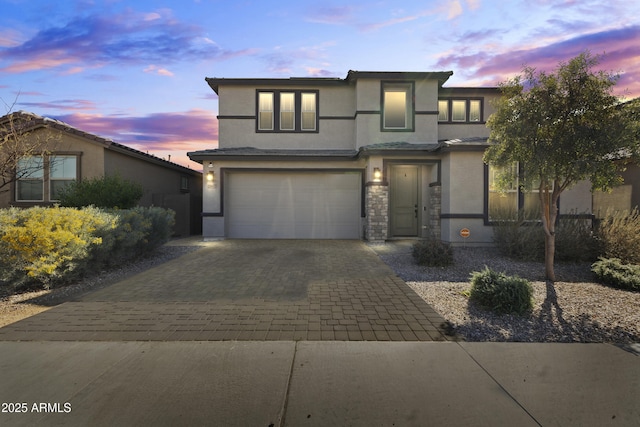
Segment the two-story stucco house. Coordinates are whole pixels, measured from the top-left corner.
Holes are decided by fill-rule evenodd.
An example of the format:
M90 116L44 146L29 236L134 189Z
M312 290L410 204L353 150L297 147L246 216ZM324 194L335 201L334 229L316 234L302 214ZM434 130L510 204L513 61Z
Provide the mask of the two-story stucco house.
M203 238L312 238L385 240L395 238L424 237L432 233L448 243L490 244L492 240L491 212L498 207L520 208L531 202L533 195L520 193L517 185L508 193L497 193L492 183L494 172L481 161L489 133L485 123L492 111L490 99L499 96L499 89L491 87L466 88L442 87L453 72L372 72L350 71L345 78L298 78L280 79L206 78L207 83L219 96L219 148L188 153L191 159L203 164ZM591 212L591 197L588 185L580 185L563 195L562 211ZM470 230L466 239L460 236L461 229Z

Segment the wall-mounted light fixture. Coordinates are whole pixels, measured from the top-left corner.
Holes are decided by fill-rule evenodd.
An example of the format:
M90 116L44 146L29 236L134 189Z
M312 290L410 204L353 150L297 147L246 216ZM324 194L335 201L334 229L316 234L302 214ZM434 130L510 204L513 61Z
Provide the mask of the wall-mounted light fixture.
M375 167L373 171L373 177L374 181L381 181L382 177L382 173L380 169L381 168Z
M206 176L207 181L210 183L214 181L214 173L213 171L209 171Z

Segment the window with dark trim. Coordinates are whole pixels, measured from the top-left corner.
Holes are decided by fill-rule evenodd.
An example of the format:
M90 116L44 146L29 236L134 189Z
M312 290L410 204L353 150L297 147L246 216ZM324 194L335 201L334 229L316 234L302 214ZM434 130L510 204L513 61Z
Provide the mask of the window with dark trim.
M381 102L382 106L381 129L384 131L414 131L414 118L415 114L414 101L414 82L382 82L382 87Z
M461 123L480 123L484 122L483 117L483 99L479 98L447 98L438 100L438 122Z
M512 217L516 220L518 212L523 210L528 213L538 213L540 204L539 197L539 191L535 183L529 188L523 189L517 177L523 173L522 169L518 163L514 163L508 167L497 167L490 165L486 165L487 220L490 222L499 219L503 219Z
M319 100L318 91L296 90L258 90L256 106L257 112L256 132L318 132L318 114Z

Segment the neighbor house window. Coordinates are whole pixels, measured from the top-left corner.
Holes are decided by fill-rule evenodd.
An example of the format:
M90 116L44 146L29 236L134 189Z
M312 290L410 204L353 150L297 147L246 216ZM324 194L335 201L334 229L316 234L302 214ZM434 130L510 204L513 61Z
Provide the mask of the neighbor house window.
M318 127L318 91L303 91L299 90L291 91L276 91L258 91L257 112L257 131L272 132L309 132L317 131Z
M518 211L524 210L528 217L536 217L540 205L538 184L535 182L531 184L529 188L523 189L517 177L519 173L521 174L518 163L514 163L508 167L496 167L489 164L488 169L488 217L490 221L494 221L498 219L513 218L517 218Z
M69 184L77 179L77 156L63 156L57 155L49 157L49 177L50 195L49 199L53 201L59 200L60 191Z
M413 83L388 83L383 83L382 104L382 129L386 130L413 131L413 121L414 111L413 96L414 92L413 87Z
M274 93L270 92L260 92L258 95L258 130L274 130Z
M18 162L16 172L16 201L44 201L44 162L42 156L30 156L20 159Z
M448 100L439 100L438 103L438 120L441 121L448 121L449 115L449 104Z

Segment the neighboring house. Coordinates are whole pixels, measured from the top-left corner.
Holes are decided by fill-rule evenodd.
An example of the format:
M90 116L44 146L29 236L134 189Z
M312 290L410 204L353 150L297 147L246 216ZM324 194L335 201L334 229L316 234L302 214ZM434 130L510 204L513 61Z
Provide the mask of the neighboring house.
M0 192L0 208L9 206L26 207L37 205L52 205L57 202L56 191L66 183L72 181L118 174L123 178L139 183L144 189L144 194L139 203L142 206L158 206L173 209L176 213L176 224L174 230L175 235L201 234L202 188L202 173L80 130L62 122L21 111L13 114L14 120L23 122L19 127L25 132L29 131L29 138L47 138L47 147L45 152L21 160L20 165L26 168L36 166L28 175L12 183L6 191ZM8 120L6 116L0 118L0 123Z
M247 79L207 78L207 82L219 97L219 148L188 153L191 159L203 164L203 238L298 238L387 240L392 238L425 237L431 233L449 243L490 244L492 240L492 216L497 208L522 208L530 204L538 195L520 192L516 184L508 193L496 193L493 184L494 170L484 164L482 159L489 133L485 122L492 112L491 99L500 95L497 87L449 88L442 87L453 72L368 72L350 71L344 79L332 78ZM588 184L581 184L562 194L561 213L591 213L591 195ZM469 231L467 239L460 236L462 228Z

